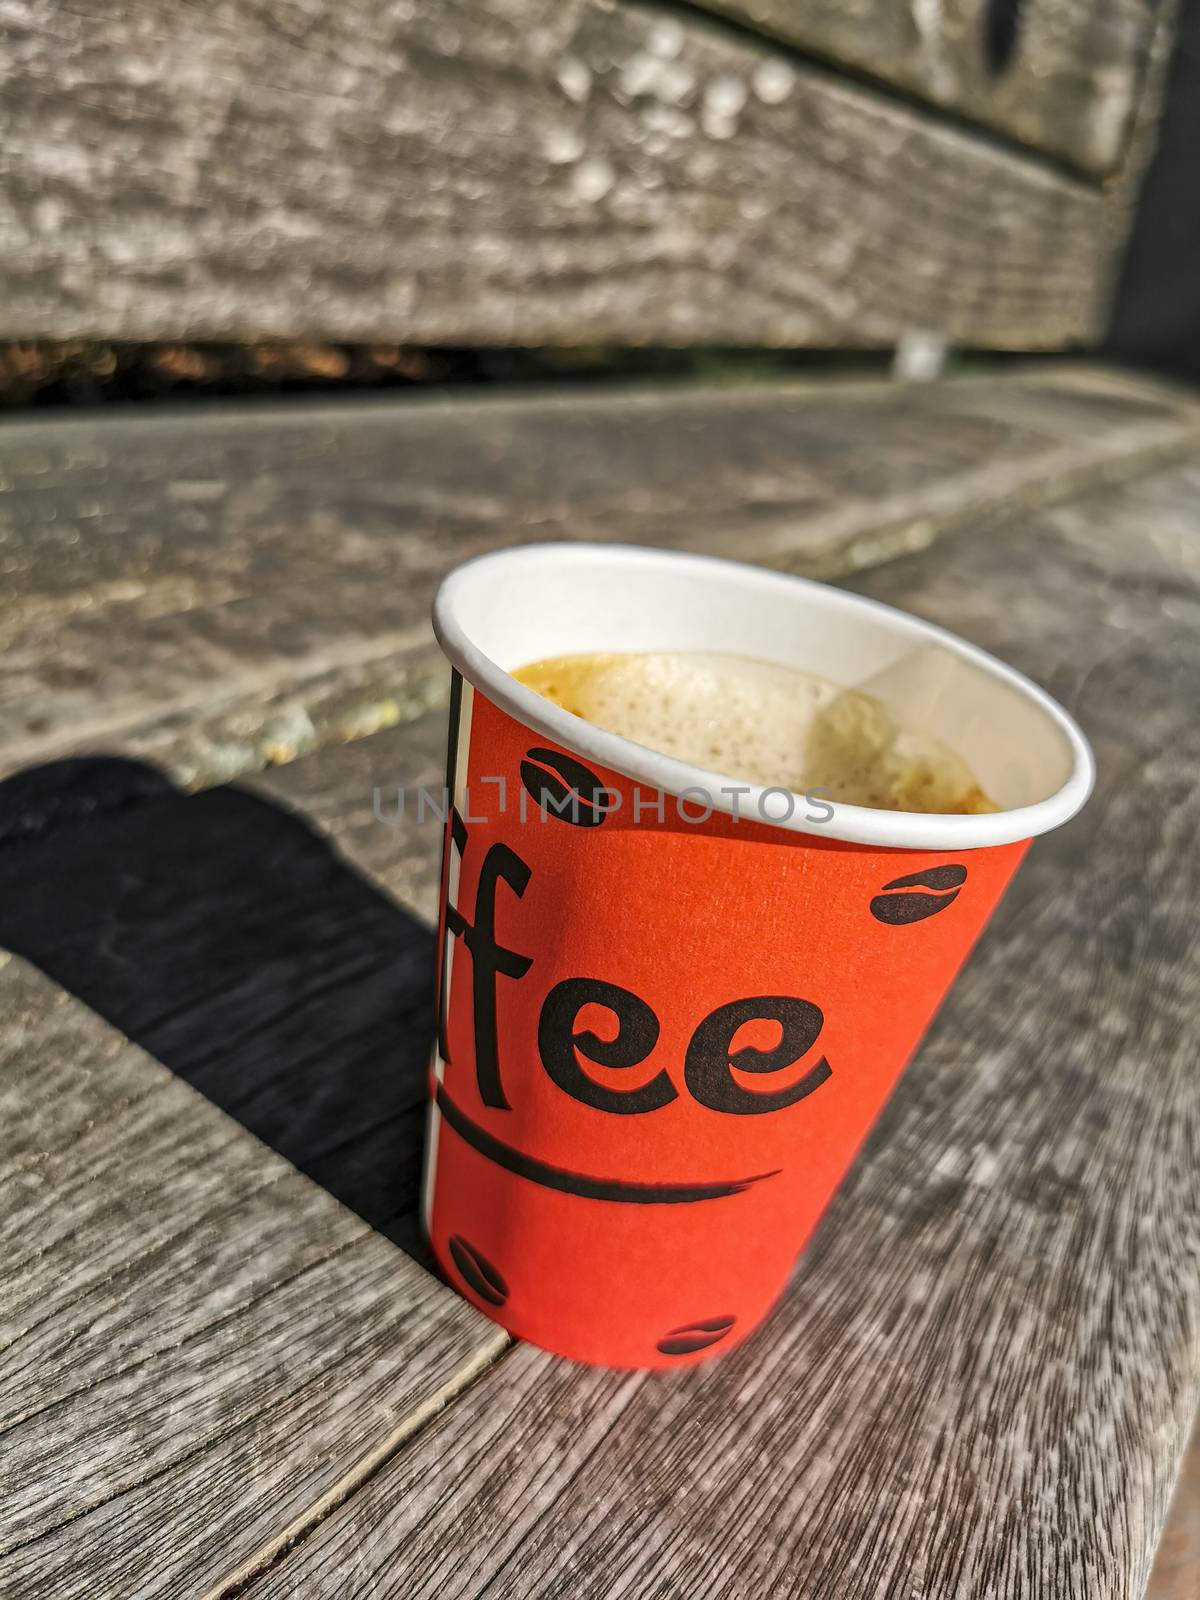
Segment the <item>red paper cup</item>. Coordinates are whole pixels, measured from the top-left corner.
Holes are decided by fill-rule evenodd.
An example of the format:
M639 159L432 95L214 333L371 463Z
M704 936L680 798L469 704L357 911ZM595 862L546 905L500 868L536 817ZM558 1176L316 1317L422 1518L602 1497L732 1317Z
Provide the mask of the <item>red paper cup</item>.
M424 1209L431 1245L450 1283L515 1335L577 1360L627 1368L674 1367L732 1347L762 1319L1034 835L1065 822L1088 798L1093 758L1077 726L1046 694L1007 666L929 624L838 589L716 559L612 546L561 544L517 548L471 561L446 579L435 601L435 631L454 669L447 784L452 800L444 860L438 1041L432 1066ZM875 811L737 783L600 730L542 699L509 673L540 658L576 652L713 650L772 660L853 685L893 667L933 644L943 670L936 694L919 709L925 725L963 756L1002 812L951 816Z

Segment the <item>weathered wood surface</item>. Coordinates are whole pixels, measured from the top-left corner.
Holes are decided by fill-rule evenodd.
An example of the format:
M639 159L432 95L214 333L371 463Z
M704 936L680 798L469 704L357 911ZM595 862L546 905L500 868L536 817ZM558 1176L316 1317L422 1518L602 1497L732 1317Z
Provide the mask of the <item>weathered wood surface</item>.
M0 1413L0 1590L7 1599L196 1596L220 1589L328 1509L504 1347L505 1337L401 1253L27 964L0 953Z
M445 781L446 713L439 708L410 722L348 745L327 746L292 764L267 769L242 781L240 787L298 813L325 836L342 857L392 899L429 925L437 924L441 831L431 814L419 815L416 798L422 786L437 800ZM397 804L397 788L403 786L408 797L402 812Z
M914 325L975 346L1044 350L1098 337L1130 193L1057 173L1046 164L687 12L596 0L442 0L434 7L318 0L236 0L203 9L179 0L102 0L85 14L41 0L11 0L0 20L0 74L5 84L0 171L0 337L158 339L279 337L464 344L695 343L888 346ZM1110 85L1120 101L1127 75L1122 67ZM1097 38L1123 31L1098 21Z
M232 787L184 795L146 765L102 759L52 764L0 783L0 945L28 959L388 1237L424 1261L416 1219L433 1005L434 940L431 925L440 830L433 818L395 830L372 818L371 786L404 781L440 789L444 770L444 714L434 713L408 728L298 761L253 795Z
M255 1599L367 1596L804 1596L806 1600L1050 1600L1131 1600L1142 1594L1200 1392L1200 1086L1195 1073L1198 984L1194 914L1200 759L1200 464L1193 462L1019 521L987 523L938 549L883 565L855 586L956 628L1035 674L1078 713L1096 745L1101 784L1085 814L1036 846L767 1326L717 1366L664 1377L590 1372L518 1347L249 1591Z
M427 622L435 582L465 556L515 540L588 537L677 545L824 572L840 572L927 541L992 507L1033 504L1136 469L1200 438L1200 405L1165 388L1104 371L1046 366L905 389L891 384L768 385L726 390L541 395L519 400L387 401L14 423L0 430L0 773L79 749L121 750L163 762L185 783L213 782L291 756L327 737L349 737L403 720L437 701L446 680Z
M812 1591L864 1596L890 1558L940 1578L961 1560L953 1594L1132 1594L1152 1548L1196 1364L1195 1254L1181 1286L1169 1281L1194 1216L1180 1184L1181 1050L1190 1005L1188 927L1151 840L1186 838L1194 731L1182 723L1195 692L1197 469L1177 470L1063 507L1015 534L990 528L869 579L873 589L962 627L1040 674L1082 709L1112 789L1077 826L1081 840L1041 844L953 1008L890 1114L868 1168L801 1269L791 1304L727 1377L719 1367L678 1394L656 1380L585 1378L528 1351L503 1358L506 1375L373 1483L357 1521L334 1518L271 1575L297 1596L422 1592L410 1574L428 1570L428 1592L502 1593L528 1565L528 1593L562 1593L563 1562L579 1561L581 1593L679 1593L671 1541L691 1540L716 1595L755 1581L787 1593L794 1574L858 1559L862 1586ZM460 1379L432 1374L423 1398L396 1401L393 1343L407 1355L414 1300L388 1274L409 1271L440 1308L440 1291L379 1239L369 1246L331 1202L326 1237L309 1222L313 1192L255 1145L255 1167L227 1169L195 1119L244 1137L129 1048L124 1052L167 1091L94 1070L94 1050L121 1052L112 1035L47 987L63 1025L31 1059L48 1065L40 1122L4 1118L22 1174L45 1171L67 1197L129 1189L117 1236L60 1236L45 1259L19 1247L10 1265L34 1285L11 1301L50 1407L30 1406L11 1348L0 1356L0 1427L24 1412L11 1513L34 1540L0 1558L0 1590L91 1594L115 1572L114 1593L191 1594L253 1567L361 1483ZM264 775L249 794L174 795L154 774L106 771L50 801L30 778L0 786L0 943L22 947L64 983L410 1244L430 935L402 910L432 911L436 829L391 828L372 816L371 787L439 781L441 721L432 713L413 724ZM1102 403L1060 375L1039 394L988 391L975 445L1003 420L1069 448L1088 417L1160 425L1174 402L1110 380ZM1053 1481L1096 1495L1105 1547L1071 1580L1037 1568L1012 1582L1003 1558L1071 1559L1071 1523L1047 1516L1045 1439L1058 1450ZM359 1277L323 1278L325 1246L345 1273L359 1251L390 1251L364 1289L370 1304L361 1363L313 1369L345 1332L344 1305ZM741 1430L785 1481L710 1479L670 1442L711 1439L716 1456ZM1007 1042L1002 1028L1030 925L1051 944L1054 981ZM756 1494L785 1577L745 1559L726 1520ZM1016 1319L1025 1349L1044 1337L1051 1371L1005 1384L993 1330ZM168 1131L177 1172L200 1171L200 1199L156 1201L147 1178ZM84 1478L59 1498L68 1423L88 1440L112 1497ZM997 1372L997 1418L969 1412L976 1376L956 1365L971 1348ZM894 1269L861 1296L862 1262L885 1226L903 1245ZM1046 1159L1031 1084L1044 1069L1053 1089L1057 1163ZM1155 1333L1147 1365L1131 1376L1128 1295ZM292 1317L310 1333L269 1367L254 1353ZM903 1302L899 1268L920 1250L945 1255ZM967 1047L989 1068L961 1108L953 1097ZM880 1449L898 1464L879 1506L863 1489ZM395 1410L369 1446L362 1418L372 1392ZM925 1395L903 1361L912 1352L917 1373L952 1372L952 1385ZM626 1521L584 1503L622 1482ZM944 426L914 390L913 437ZM910 1176L939 1138L933 1194ZM960 1515L976 1544L946 1549L944 1523ZM245 1478L253 1491L214 1523L214 1504ZM528 1392L530 1435L511 1436L511 1405ZM1009 497L975 492L944 525ZM281 805L297 808L338 847L340 860ZM894 1327L900 1391L877 1335ZM157 1113L163 1091L185 1096L190 1115ZM1107 1006L1098 1024L1083 1015L1088 982ZM205 1391L232 1347L246 1364ZM416 1040L403 1062L387 1053L398 1029ZM1095 860L1117 837L1123 854L1106 872ZM1143 758L1148 780L1136 811L1131 780ZM1161 799L1178 789L1181 809L1162 826ZM135 1150L121 1157L113 1131L129 1129ZM1108 1162L1100 1206L1087 1183ZM782 517L773 532L775 560L786 551ZM1145 1140L1157 1093L1156 1152ZM1094 1241L1107 1220L1114 1259ZM1138 446L1178 449L1177 433ZM1056 604L1074 578L1082 599ZM212 1420L217 1386L231 1408ZM824 411L833 438L848 424Z
M1126 150L1162 8L1149 0L1116 0L1100 8L1079 0L1044 0L1024 6L1015 0L942 0L933 7L904 7L880 0L705 0L706 6L813 53L891 83L1099 176L1117 168Z

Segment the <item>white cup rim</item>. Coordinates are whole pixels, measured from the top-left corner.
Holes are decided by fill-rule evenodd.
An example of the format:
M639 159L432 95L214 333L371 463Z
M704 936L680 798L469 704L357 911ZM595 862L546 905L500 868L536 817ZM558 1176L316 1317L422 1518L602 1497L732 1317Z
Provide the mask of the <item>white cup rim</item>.
M697 789L709 795L715 809L815 837L864 845L911 850L970 850L1025 841L1062 825L1083 807L1094 785L1095 763L1089 743L1074 719L1046 692L1014 668L954 634L899 609L827 584L718 557L629 545L566 541L516 546L474 557L451 572L440 584L433 605L434 632L449 661L474 688L523 725L592 762L670 796ZM810 820L803 795L796 794L791 817L783 818L761 809L762 795L783 792L752 785L737 799L722 793L719 785L742 780L685 762L599 728L553 704L518 681L479 647L462 623L463 598L507 570L533 571L551 561L559 570L577 564L582 582L587 566L599 561L622 563L636 582L638 573L709 569L724 581L766 587L788 586L798 605L818 603L870 615L920 642L935 644L1017 691L1028 705L1054 726L1070 753L1069 776L1055 792L1035 802L992 813L960 815L888 811L823 801L822 810L834 810L828 821Z

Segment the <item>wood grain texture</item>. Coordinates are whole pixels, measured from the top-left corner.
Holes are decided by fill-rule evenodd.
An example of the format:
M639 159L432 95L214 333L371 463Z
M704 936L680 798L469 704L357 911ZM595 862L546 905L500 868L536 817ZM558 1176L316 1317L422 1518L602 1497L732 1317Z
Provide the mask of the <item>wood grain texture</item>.
M943 0L934 7L900 6L880 0L734 0L705 0L706 6L827 59L891 83L1100 177L1118 168L1126 151L1162 8L1149 0L1119 0L1100 8L1075 0L1045 0L1033 5L980 4L977 0ZM999 63L988 39L992 28L1009 20L1015 43L1005 66Z
M0 336L146 340L287 338L468 344L695 343L888 346L914 325L974 346L1052 350L1100 335L1115 246L1125 229L1129 193L1076 179L692 15L600 0L443 0L435 7L318 0L230 0L200 9L181 0L101 0L84 15L43 0L11 0L0 23L0 71L5 83L0 178Z
M195 1596L220 1587L334 1503L506 1343L503 1335L360 1221L28 965L4 954L0 959L0 1308L0 1430L3 1434L0 1589L6 1597Z
M218 782L334 738L353 737L404 720L437 703L446 683L427 618L437 580L466 556L516 540L598 538L676 545L822 573L844 571L925 542L994 506L1036 504L1190 446L1200 433L1200 407L1167 389L1100 370L1053 366L908 389L889 384L766 385L725 390L543 394L520 400L390 401L24 422L0 430L0 511L6 602L0 614L0 773L82 749L119 750L162 762L184 783Z
M437 801L445 780L447 714L438 708L404 725L347 745L329 745L287 765L271 768L242 780L245 789L297 812L329 839L340 855L388 896L431 926L437 926L440 879L441 830L430 812L421 817L416 800L422 787ZM401 812L398 789L405 790L406 802Z
M1133 1600L1142 1595L1200 1392L1200 1087L1195 1074L1199 996L1194 920L1200 757L1200 463L1193 462L1019 521L987 523L941 548L880 566L854 586L959 630L1035 675L1077 712L1096 745L1101 783L1080 819L1037 844L766 1327L718 1365L663 1377L587 1371L519 1347L250 1590L253 1597L553 1597L803 1596L809 1600Z
M232 786L182 794L144 764L98 759L51 764L0 783L0 944L28 960L391 1240L424 1262L416 1221L434 1004L434 937L431 925L404 908L405 889L437 859L440 831L434 818L404 834L372 819L371 784L409 775L416 750L374 779L356 752L392 737L322 753L341 783L324 797L306 758L282 770L296 781L252 794ZM370 881L360 867L370 848L384 873ZM440 789L441 772L420 777ZM368 845L349 850L353 833ZM444 746L443 727L431 739Z

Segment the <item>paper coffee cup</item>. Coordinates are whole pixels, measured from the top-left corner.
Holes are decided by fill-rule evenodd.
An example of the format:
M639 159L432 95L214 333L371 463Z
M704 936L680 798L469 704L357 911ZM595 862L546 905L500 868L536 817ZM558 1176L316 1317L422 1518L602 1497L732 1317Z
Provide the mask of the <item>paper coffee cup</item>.
M432 1062L424 1225L447 1280L512 1334L577 1360L627 1368L672 1367L732 1348L762 1319L1033 837L1065 821L1085 803L1094 777L1090 749L1074 722L1038 687L981 651L915 618L834 588L721 560L618 546L558 544L517 548L473 560L446 578L434 604L435 631L454 669L447 786L453 800L444 853L438 1041ZM847 684L886 679L889 669L931 646L943 657L937 694L921 708L929 730L959 752L1003 811L984 815L892 814L737 784L584 723L517 682L509 672L541 658L584 651L717 651L773 660Z

